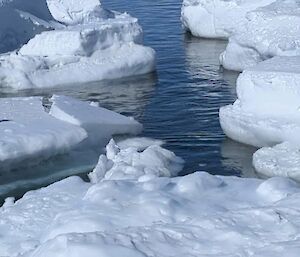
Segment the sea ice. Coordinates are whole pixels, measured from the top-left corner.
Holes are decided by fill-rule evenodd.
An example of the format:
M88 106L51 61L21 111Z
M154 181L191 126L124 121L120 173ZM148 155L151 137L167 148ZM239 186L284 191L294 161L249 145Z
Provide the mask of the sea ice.
M298 153L300 144L299 134L300 132L300 116L299 111L300 101L300 57L277 56L256 65L245 70L239 77L237 81L237 91L238 99L233 105L225 106L220 109L220 123L226 135L231 138L237 141L259 147L264 147L256 152L253 156L253 164L257 172L269 176L284 176L299 180L300 176L298 169L298 164L300 157Z
M247 21L246 16L248 12L269 4L276 0L184 0L183 3L181 15L182 22L185 28L191 32L195 36L209 38L227 38L233 34L239 27L244 27Z
M155 53L153 49L142 46L142 30L136 19L125 13L121 14L104 10L98 1L78 1L66 0L62 1L50 0L47 2L52 16L59 21L65 23L58 26L51 26L50 31L44 31L32 38L18 50L0 55L0 80L3 86L8 86L17 89L58 86L63 84L82 83L138 75L152 72L155 68ZM22 16L37 23L37 18L33 18L30 13L22 13ZM40 19L39 24L50 23Z
M82 128L54 118L45 111L40 97L30 97L26 98L4 98L0 99L1 118L0 123L0 156L1 170L13 164L19 163L25 159L40 158L44 158L70 150L70 148L79 143L87 137L86 131Z
M141 132L143 126L133 119L97 106L93 106L86 102L83 102L70 97L54 95L50 100L52 104L48 113L42 103L43 99L39 97L7 98L0 99L1 114L0 127L0 157L1 169L7 169L21 165L23 160L30 161L32 160L39 161L61 153L69 152L71 148L84 143L89 147L93 146L102 147L106 144L113 135L122 134L128 134L135 135Z
M229 39L229 43L225 51L221 54L220 59L222 65L227 69L241 71L254 65L257 63L275 56L300 56L300 2L297 0L277 0L277 1L267 6L262 7L248 13L247 16L247 21L245 25L237 30Z
M237 256L249 257L262 255L266 257L276 256L297 257L300 249L298 237L300 224L299 213L300 188L298 184L286 178L273 178L265 181L257 179L244 179L233 177L213 176L203 172L197 172L188 176L172 178L151 176L131 178L109 179L100 180L95 183L87 183L76 177L71 177L36 191L29 192L22 198L14 203L10 198L0 210L0 251L3 256L18 257L75 256L124 256L137 257L156 256L167 257L184 255L193 257L206 256L222 257ZM105 157L113 162L132 158L132 150L127 152L111 142ZM127 170L133 163L129 162L119 169ZM143 160L141 164L151 167L153 163ZM112 159L113 149L120 150ZM166 165L166 169L173 169L173 166ZM175 174L174 170L169 170L168 174ZM118 160L118 156L122 151L122 157ZM130 145L137 145L136 141Z
M300 57L275 57L257 65L247 69L240 75L237 81L237 90L238 100L232 105L227 106L220 109L220 123L225 133L231 138L237 141L259 147L266 146L272 146L287 141L299 141L297 136L300 132L299 100L300 92L299 82L300 76Z
M112 139L106 147L106 155L101 155L98 163L93 172L88 175L93 183L97 183L103 179L107 180L134 179L140 178L144 180L150 178L163 176L164 177L169 177L177 175L182 170L184 161L172 152L165 149L158 145L156 141L148 141L137 139L130 139L123 143L121 142L119 147Z
M253 164L257 172L267 176L280 176L289 177L295 180L300 181L300 170L299 166L300 162L300 147L295 144L288 142L283 143L272 147L265 147L258 150L253 156Z
M55 95L50 99L53 103L49 113L54 117L60 120L65 121L83 128L87 131L89 137L92 144L99 144L99 141L105 145L108 141L113 135L124 134L128 134L135 135L139 134L142 130L142 125L138 122L133 119L134 118L127 117L117 113L98 106L94 106L86 102L81 101L70 97L64 96L59 96Z

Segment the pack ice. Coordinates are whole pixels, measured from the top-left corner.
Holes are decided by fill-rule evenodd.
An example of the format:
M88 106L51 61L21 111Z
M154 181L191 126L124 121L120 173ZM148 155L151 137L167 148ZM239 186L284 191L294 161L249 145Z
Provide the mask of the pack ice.
M7 98L0 99L1 114L0 125L0 162L2 170L9 169L22 165L24 161L32 161L36 162L58 154L68 152L71 148L76 147L81 143L103 145L103 147L113 134L136 134L140 132L142 128L141 124L132 119L113 112L69 97L59 96L53 96L51 100L53 103L49 113L44 108L41 97Z
M186 256L197 257L202 256L227 257L232 256L299 257L299 204L300 189L298 184L286 178L273 178L265 181L256 179L244 179L233 177L213 176L200 171L184 177L169 178L170 174L176 176L183 162L172 153L161 147L159 142L142 139L135 139L117 144L112 140L107 147L107 153L99 160L99 164L92 173L93 183L83 182L79 177L71 177L36 191L29 192L21 199L15 202L10 197L0 209L0 251L2 256L19 257L61 257L68 256L139 257L159 256L163 257ZM169 172L158 172L164 170Z
M147 73L154 70L155 62L155 52L150 48L142 46L142 30L136 19L125 13L123 14L106 10L101 6L98 0L81 1L65 0L61 1L55 0L47 0L45 4L46 10L52 15L50 20L37 17L29 11L17 11L25 19L24 23L29 21L48 29L36 35L32 38L18 50L0 55L0 80L2 85L20 89L40 87L51 87L63 84L80 83L117 78ZM0 8L13 8L8 4L4 3Z
M227 38L233 34L239 28L244 26L247 22L246 14L251 11L274 2L276 0L184 0L182 5L181 18L184 27L188 30L195 36L209 38Z
M220 59L222 65L227 69L241 71L262 61L277 56L300 56L300 2L297 0L277 0L276 2L247 13L247 21L245 25L241 27L229 38L229 42L225 51L221 54Z

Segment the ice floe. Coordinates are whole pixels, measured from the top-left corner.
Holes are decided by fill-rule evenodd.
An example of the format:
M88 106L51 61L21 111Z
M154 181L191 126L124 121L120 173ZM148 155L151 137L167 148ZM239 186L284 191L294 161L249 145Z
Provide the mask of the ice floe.
M274 57L255 66L244 71L239 77L237 81L237 88L238 100L232 105L227 106L220 109L220 120L222 128L228 136L237 141L259 147L266 146L270 146L287 141L299 141L297 136L300 132L299 107L299 92L300 57Z
M238 29L247 23L246 17L248 12L269 4L276 0L204 0L184 0L183 3L181 17L184 27L188 30L195 36L209 38L227 38L233 34Z
M73 146L79 143L87 137L86 131L80 127L59 120L46 113L42 104L42 99L39 97L31 97L27 98L4 98L0 99L1 113L0 132L0 155L1 169L5 169L5 166L13 163L20 162L27 158L35 158L37 155L47 157L55 154L62 153L68 150Z
M298 169L298 165L300 158L298 151L300 144L299 134L300 132L299 100L300 92L300 57L278 56L262 62L245 70L239 77L237 81L237 91L238 99L233 105L225 106L220 109L220 123L226 135L231 138L240 142L258 147L264 147L256 152L253 157L253 163L257 172L269 176L285 176L299 180L300 176Z
M294 144L290 142L286 142L272 147L265 147L258 150L253 156L253 164L257 172L258 172L266 176L281 176L293 178L295 180L300 181L300 149L299 145Z
M159 256L165 257L178 256L243 256L247 257L258 256L280 256L297 257L299 252L299 205L300 189L298 184L286 178L272 178L265 181L257 179L244 179L233 177L213 176L203 172L197 172L191 175L173 178L149 176L107 179L87 183L76 177L72 177L36 191L29 192L22 198L15 202L10 198L0 210L0 251L3 256L17 257L75 256L128 256L132 257ZM127 141L123 149L112 142L107 146L108 151L105 157L115 164L125 158L132 158L132 150L125 152L126 146L136 145L138 141ZM176 174L172 166L167 166L169 174ZM119 167L125 172L133 163L129 161L128 166ZM114 153L110 148L122 150L113 157ZM146 166L152 166L152 162L142 162ZM122 151L122 157L118 160L118 156ZM138 173L138 165L133 170ZM144 151L153 146L149 145Z
M51 26L48 31L44 31L32 38L18 50L4 54L0 56L0 80L2 85L17 89L58 86L63 84L80 83L111 79L143 74L153 71L155 67L155 53L153 49L142 45L142 30L136 19L125 13L123 14L103 9L98 1L76 1L66 0L62 1L50 0L47 3L51 14L55 20L61 22L59 26ZM22 17L27 17L30 21L34 19L28 14L22 13ZM39 23L43 24L47 21L39 20Z
M105 145L110 138L114 135L125 134L138 135L142 130L142 125L136 121L132 118L124 116L115 112L100 107L91 103L81 101L70 97L64 96L59 96L55 95L51 98L52 103L53 101L49 114L56 118L84 128L87 132L90 140L90 144L98 144L100 143Z
M149 140L131 139L120 143L119 147L112 139L106 147L106 155L101 155L98 163L93 172L89 174L92 183L96 183L104 179L108 180L133 179L137 179L143 177L143 179L147 179L155 177L169 177L177 175L183 169L183 160L175 155L174 153L163 148L159 144L162 142Z
M297 0L277 0L276 2L247 13L247 21L245 25L239 29L230 37L228 45L224 53L221 54L220 59L222 65L228 69L241 71L271 57L278 56L300 56L300 2Z
M86 102L82 102L73 98L62 96L53 96L51 100L52 104L48 113L43 105L43 99L40 97L0 98L1 113L0 128L0 157L1 169L7 169L17 165L21 165L22 161L47 159L52 156L70 151L70 149L84 142L88 145L96 144L104 146L108 142L112 135L121 134L138 134L142 129L142 125L135 120L97 106L93 106Z

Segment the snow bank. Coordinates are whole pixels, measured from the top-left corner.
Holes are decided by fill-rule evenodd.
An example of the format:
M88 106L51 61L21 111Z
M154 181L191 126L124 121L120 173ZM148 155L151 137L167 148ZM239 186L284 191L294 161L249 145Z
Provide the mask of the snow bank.
M229 43L225 51L220 57L221 64L227 69L241 71L256 64L261 61L268 59L275 56L300 56L300 2L297 0L277 0L277 1L267 6L259 8L247 14L247 22L245 26L241 28L229 39Z
M149 73L155 69L155 53L153 49L142 46L142 30L137 20L126 13L122 14L105 10L98 1L76 1L66 0L62 1L50 0L47 3L52 16L57 21L64 23L59 26L51 26L51 30L42 32L31 39L17 51L0 56L0 80L3 85L18 89L42 87L51 87L63 84L82 83ZM22 14L36 23L37 19L28 14ZM38 23L45 24L50 23L40 19Z
M69 178L42 189L30 192L15 203L10 199L0 210L0 251L3 256L45 257L50 256L104 256L160 256L164 257L175 256L246 256L283 256L296 257L300 249L296 239L299 232L299 199L300 187L295 183L285 178L273 178L266 181L255 179L243 179L232 177L213 176L206 173L196 173L183 177L171 178L151 176L143 176L137 179L101 180L94 184L84 182L76 177ZM113 159L116 161L122 151L123 157L132 158L131 150L127 153L122 149ZM106 157L108 160L114 152L109 150ZM152 162L142 162L143 165L151 167ZM171 169L169 174L174 174L171 166L165 166ZM108 148L116 148L111 142Z
M1 167L4 169L6 165L10 165L13 163L19 162L27 158L36 158L37 156L46 158L53 155L64 152L80 142L87 137L86 131L80 127L72 125L54 118L45 111L40 97L31 97L27 98L8 98L0 99L1 118L0 123L0 159Z
M87 132L91 142L89 143L98 144L101 142L105 145L110 138L114 135L123 134L127 134L136 135L142 132L142 125L138 122L131 118L122 115L112 111L100 107L96 105L92 105L87 102L80 101L70 97L64 96L59 96L55 95L50 99L53 103L49 114L56 118L84 128Z
M255 66L244 71L239 77L237 81L237 90L238 100L232 105L224 107L220 109L220 123L225 133L231 138L237 141L259 147L266 146L270 146L287 141L299 141L298 137L300 130L299 101L300 91L299 91L300 57L274 57Z
M287 142L280 144L273 147L266 147L262 148L256 152L253 156L253 164L257 172L258 172L267 176L281 176L293 178L295 180L300 181L300 170L299 166L300 160L300 154L299 147L292 143Z
M243 27L247 23L246 14L250 11L254 10L259 7L267 5L275 1L276 0L214 0L210 1L206 0L184 0L183 3L181 15L182 22L185 28L190 31L195 36L209 38L227 38L233 34L238 28Z

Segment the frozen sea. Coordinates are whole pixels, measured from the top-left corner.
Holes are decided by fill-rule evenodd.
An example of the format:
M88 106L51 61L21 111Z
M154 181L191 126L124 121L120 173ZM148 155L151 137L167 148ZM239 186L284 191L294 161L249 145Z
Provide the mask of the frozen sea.
M162 0L158 1L148 0L103 0L102 3L106 8L121 11L126 11L138 18L144 30L144 36L145 44L155 49L157 53L157 73L115 81L108 81L89 84L65 86L53 89L20 91L16 93L7 91L0 93L1 97L37 95L49 96L54 93L73 96L85 100L99 101L101 106L111 109L126 115L133 116L144 125L143 136L161 139L166 142L165 147L173 151L185 160L186 164L182 175L197 171L206 171L212 174L227 175L235 175L245 177L257 177L252 167L252 155L255 149L226 139L219 125L218 112L220 107L232 103L235 99L235 81L238 74L233 72L225 71L220 68L218 59L219 55L225 48L226 41L196 39L183 31L180 20L181 0ZM26 191L46 185L72 174L85 174L92 169L98 159L99 151L90 149L76 150L68 155L56 157L32 167L24 167L5 173L0 171L0 200L7 196L20 196Z

